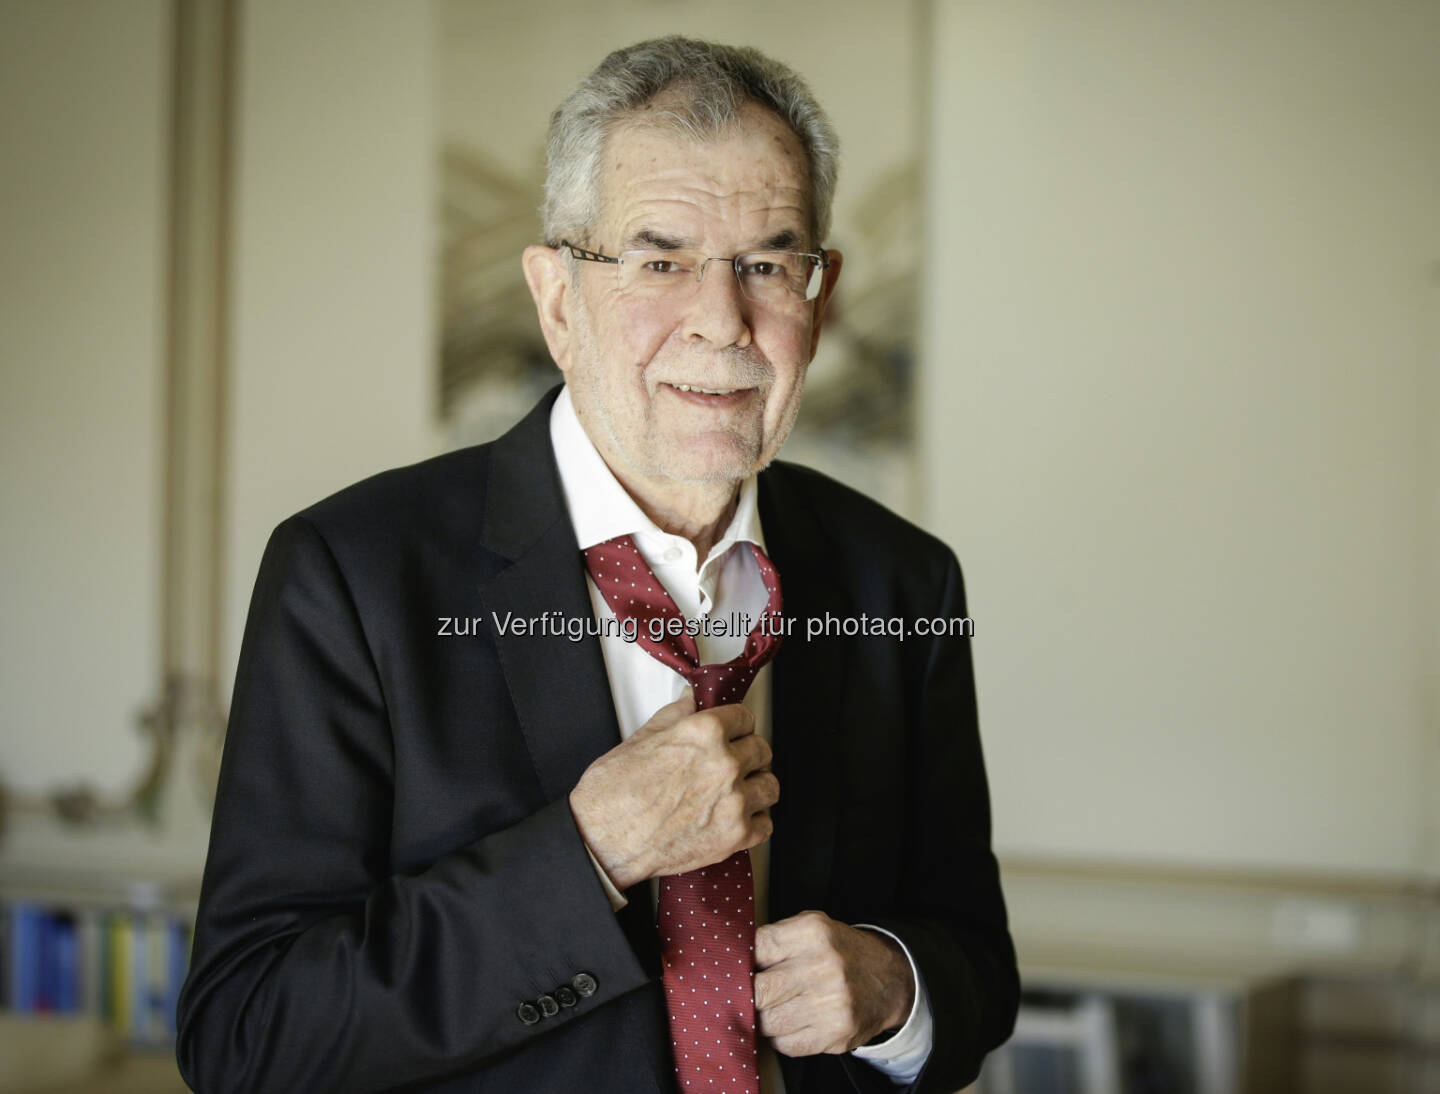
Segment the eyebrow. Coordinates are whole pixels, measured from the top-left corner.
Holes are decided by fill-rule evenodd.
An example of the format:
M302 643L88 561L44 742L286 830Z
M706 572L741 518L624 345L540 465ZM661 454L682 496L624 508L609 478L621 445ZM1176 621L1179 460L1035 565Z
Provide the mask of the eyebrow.
M680 239L666 235L656 230L648 228L642 228L631 234L626 243L626 247L643 248L650 248L662 250L676 250L685 249L690 245L688 240Z
M770 237L760 245L759 250L794 250L798 248L801 242L800 237L794 230L786 229Z
M644 248L670 251L694 248L694 244L687 238L671 236L652 228L641 228L631 234L623 245L627 249L639 249ZM795 250L801 243L801 236L792 229L785 229L767 238L754 247L746 250Z

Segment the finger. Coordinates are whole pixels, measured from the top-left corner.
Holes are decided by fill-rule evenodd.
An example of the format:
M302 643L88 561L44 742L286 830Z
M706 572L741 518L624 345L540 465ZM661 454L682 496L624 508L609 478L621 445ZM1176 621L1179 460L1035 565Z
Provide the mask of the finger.
M810 1027L810 1019L804 999L792 998L782 1003L773 1005L762 1010L757 1006L757 1030L762 1035L773 1039L790 1037Z
M710 713L717 715L726 729L727 740L733 741L753 735L755 728L754 714L743 704L733 703L709 708Z
M768 809L776 804L781 796L778 778L768 771L760 771L752 774L743 781L742 788L748 813L752 815Z
M692 688L687 687L682 695L676 700L658 709L651 717L631 738L663 731L672 727L683 718L695 713L696 707Z
M825 913L812 909L807 909L787 918L772 922L769 926L781 931L791 952L814 951L824 948L831 948L831 928L838 925Z
M814 910L805 910L793 916L772 922L757 930L757 963L762 967L788 958L805 956L814 957L830 949L829 928L833 923L824 913ZM773 958L767 962L759 961L761 931L765 933L767 954Z
M759 926L756 931L755 942L755 957L757 968L766 969L776 965L792 955L794 948L791 943L791 934L784 927L784 921Z
M815 1055L823 1051L823 1044L816 1031L810 1027L806 1026L788 1033L771 1037L772 1046L780 1054L793 1058Z
M774 830L774 823L767 810L752 814L748 821L747 837L743 844L743 849L751 849L771 838Z
M769 767L773 757L772 749L764 739L752 734L730 742L729 749L740 763L742 775L747 775Z
M771 1011L794 999L803 992L805 985L804 977L797 974L798 970L781 963L770 968L759 970L754 977L754 1003L757 1013Z

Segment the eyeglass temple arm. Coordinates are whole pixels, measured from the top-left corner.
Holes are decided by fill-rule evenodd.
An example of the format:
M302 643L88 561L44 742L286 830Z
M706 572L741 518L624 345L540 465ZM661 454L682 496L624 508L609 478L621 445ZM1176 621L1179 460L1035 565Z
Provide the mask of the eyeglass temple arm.
M613 264L619 264L619 258L588 250L577 246L563 239L558 246L568 248L574 257L582 260Z

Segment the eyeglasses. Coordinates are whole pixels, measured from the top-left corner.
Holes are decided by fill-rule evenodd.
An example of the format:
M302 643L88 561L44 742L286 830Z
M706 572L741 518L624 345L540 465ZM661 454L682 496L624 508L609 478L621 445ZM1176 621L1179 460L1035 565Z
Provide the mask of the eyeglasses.
M696 251L661 249L640 249L623 251L618 257L587 250L562 239L559 245L579 260L616 265L620 293L658 300L687 299L697 291L709 263L716 261L731 264L743 296L758 304L774 307L817 299L823 280L823 271L831 265L827 254L771 250L750 252L730 258L706 256Z

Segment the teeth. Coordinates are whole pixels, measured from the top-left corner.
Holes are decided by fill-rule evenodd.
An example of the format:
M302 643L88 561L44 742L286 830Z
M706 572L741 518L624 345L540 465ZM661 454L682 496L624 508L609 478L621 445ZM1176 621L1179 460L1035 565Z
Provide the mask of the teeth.
M728 395L739 389L706 389L695 386L684 384L678 384L674 387L681 391L717 395Z

